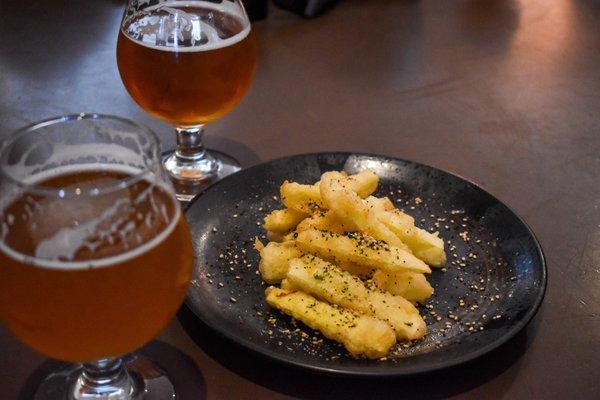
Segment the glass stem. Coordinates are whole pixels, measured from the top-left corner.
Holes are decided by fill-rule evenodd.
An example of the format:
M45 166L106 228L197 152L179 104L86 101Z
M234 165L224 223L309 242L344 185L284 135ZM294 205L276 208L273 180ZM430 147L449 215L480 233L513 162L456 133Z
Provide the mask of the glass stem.
M107 358L83 364L82 372L75 384L72 398L76 400L82 399L90 399L123 400L132 399L134 395L134 384L131 378L124 368L122 358Z
M202 142L202 138L204 131L204 125L197 125L199 126L187 127L176 127L176 136L177 144L175 154L182 162L193 162L206 157L206 154L204 146Z
M175 151L163 159L163 166L170 176L176 190L178 200L183 201L189 201L192 199L209 184L218 179L222 162L214 157L205 148L202 141L203 131L203 125L183 127L181 126L175 127L177 144Z

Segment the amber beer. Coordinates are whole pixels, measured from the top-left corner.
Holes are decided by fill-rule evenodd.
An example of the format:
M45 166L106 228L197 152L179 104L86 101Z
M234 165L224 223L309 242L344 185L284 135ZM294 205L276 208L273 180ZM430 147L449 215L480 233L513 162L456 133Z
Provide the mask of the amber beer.
M217 4L203 1L190 1L186 7L178 3L161 3L169 7L170 13L163 8L157 8L137 17L126 18L119 34L117 49L117 61L122 80L129 93L140 106L152 115L178 126L192 126L202 124L219 118L231 110L241 99L249 87L255 64L255 46L250 31L250 25L244 17L229 13ZM161 37L165 29L179 29L177 34ZM184 19L190 23L179 27L175 24ZM176 18L177 11L182 13ZM195 36L199 40L191 40Z
M125 189L113 191L81 201L74 197L55 198L33 194L14 196L2 210L0 253L0 316L4 324L25 343L51 357L68 361L83 361L124 354L142 346L164 327L182 302L191 275L192 259L191 239L184 220L172 194L158 184L141 179ZM97 171L72 172L47 178L35 183L50 188L83 188L115 184L129 176L121 170Z

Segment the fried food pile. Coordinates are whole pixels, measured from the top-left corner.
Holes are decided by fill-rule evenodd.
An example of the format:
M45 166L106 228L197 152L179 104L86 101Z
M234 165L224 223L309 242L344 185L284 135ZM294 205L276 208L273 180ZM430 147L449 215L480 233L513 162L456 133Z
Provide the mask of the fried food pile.
M431 273L430 267L442 267L446 260L443 240L435 233L430 233L415 226L414 218L397 209L389 198L372 196L379 184L379 177L369 169L353 175L335 171L324 173L319 181L311 185L285 181L280 188L280 198L286 208L273 211L265 217L264 224L269 242L265 245L256 239L255 247L260 253L259 271L264 281L273 285L266 289L266 300L269 305L321 332L325 337L342 343L353 356L365 356L372 359L386 356L397 341L409 341L422 338L427 333L427 326L414 304L426 300L434 292L425 275Z

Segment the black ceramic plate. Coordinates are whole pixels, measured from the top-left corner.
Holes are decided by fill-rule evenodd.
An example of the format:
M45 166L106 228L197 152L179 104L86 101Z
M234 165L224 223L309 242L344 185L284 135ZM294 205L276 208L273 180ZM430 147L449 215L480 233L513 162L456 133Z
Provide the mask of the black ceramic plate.
M543 299L546 283L546 269L542 251L530 228L510 208L476 185L450 173L412 162L383 156L342 153L323 153L287 157L245 169L215 184L190 205L186 213L193 237L196 260L194 275L186 303L198 318L225 337L264 356L295 366L327 373L369 376L399 376L437 370L466 362L491 351L512 337L530 321ZM258 256L253 247L254 237L265 238L261 220L271 210L282 207L278 197L278 188L285 179L312 184L327 170L342 170L353 173L366 168L373 170L382 178L377 196L388 196L402 209L414 217L417 225L426 229L439 231L446 244L448 260L445 270L435 269L428 278L436 292L420 309L428 324L429 332L425 339L408 347L400 345L384 360L354 359L339 345L266 305L264 299L265 286L257 272Z

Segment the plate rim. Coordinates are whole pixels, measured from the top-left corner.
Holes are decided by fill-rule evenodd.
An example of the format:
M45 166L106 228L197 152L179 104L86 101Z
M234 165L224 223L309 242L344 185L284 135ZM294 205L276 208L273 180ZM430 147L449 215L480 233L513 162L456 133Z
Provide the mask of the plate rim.
M210 186L186 205L183 211L186 215L193 205L207 192L240 174L257 169L278 161L311 156L315 157L331 155L344 156L361 156L393 160L428 168L454 176L466 182L487 194L504 206L512 213L525 228L532 239L541 261L541 285L532 305L524 316L501 337L476 350L448 360L427 365L398 368L388 366L367 370L361 370L360 366L328 367L295 360L292 356L277 353L243 337L232 335L204 319L187 294L184 302L185 306L206 326L223 338L268 360L283 364L302 370L306 370L326 375L369 378L378 377L400 377L420 375L459 366L474 360L498 348L510 340L529 324L540 308L546 293L548 276L546 258L540 242L530 226L511 206L475 182L456 173L415 161L393 156L371 153L340 151L328 151L326 152L313 152L294 154L271 159L240 170L224 178Z

